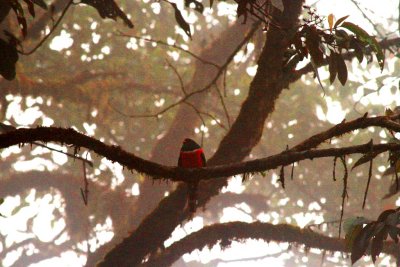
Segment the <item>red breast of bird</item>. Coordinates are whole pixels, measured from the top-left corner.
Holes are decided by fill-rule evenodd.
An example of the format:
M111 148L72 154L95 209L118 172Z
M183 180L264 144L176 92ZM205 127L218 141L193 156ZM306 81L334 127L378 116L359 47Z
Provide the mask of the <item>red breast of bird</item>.
M202 148L201 148L190 151L181 151L180 154L180 166L184 168L196 168L203 167L204 164L202 158L202 154L204 153Z

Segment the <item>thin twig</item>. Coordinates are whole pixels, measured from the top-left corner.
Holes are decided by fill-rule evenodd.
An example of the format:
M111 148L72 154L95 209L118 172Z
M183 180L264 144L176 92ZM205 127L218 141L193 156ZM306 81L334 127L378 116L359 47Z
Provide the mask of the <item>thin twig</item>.
M180 75L176 68L167 60L169 59L166 59L166 61L169 67L171 67L178 78L180 85L180 87L184 95L187 95L187 92L186 92L182 77Z
M333 181L336 181L336 168L337 158L339 158L335 156L333 162Z
M279 181L278 179L279 183L280 182L283 189L285 189L285 180L284 169L284 165L282 165L280 171Z
M75 155L70 153L55 149L48 146L40 143L38 142L33 142L31 143L41 147L48 149L48 150L60 153L72 158L80 160L83 162L85 162L91 166L92 167L93 167L93 163L91 161L84 158L80 156Z
M222 68L217 64L215 63L204 59L190 51L183 48L175 44L170 44L166 42L145 37L138 36L126 34L120 31L119 30L117 36L132 38L140 40L143 40L147 42L153 42L158 44L161 45L174 48L188 54L189 55L203 63L211 65L218 69Z
M218 125L225 130L227 130L226 126L220 122L219 121L216 117L208 113L204 112L200 110L194 105L188 101L185 101L184 104L186 104L193 108L196 113L210 117L211 119L215 121L217 125Z
M89 190L88 187L89 186L87 177L86 168L85 162L83 160L83 169L84 185L84 189L80 188L81 195L85 205L86 207L88 203Z
M172 104L157 112L153 114L133 115L127 114L121 111L114 107L112 109L122 115L132 118L157 118L161 115L173 108L181 104L186 101L191 97L195 95L206 91L210 89L218 80L230 63L234 57L244 44L248 42L248 41L258 28L259 24L260 23L256 23L250 31L229 56L224 64L219 68L217 73L211 81L207 85L200 89L189 93L179 100Z
M295 164L293 161L291 171L291 180L293 180L294 174L294 170Z
M362 207L363 210L365 207L367 196L369 188L370 183L372 176L372 170L373 162L373 158L371 158L369 166L369 170L367 183L365 191L364 196ZM373 146L372 138L371 141L371 151Z
M348 173L347 166L345 156L340 157L341 160L344 168L343 185L342 201L341 208L340 220L339 227L339 239L341 235L341 229L344 212L345 200L347 196L347 191Z
M217 85L218 84L215 84L215 88L219 97L220 101L224 111L225 117L226 115L227 122L229 127L231 127L231 125L230 116L228 111L223 97Z

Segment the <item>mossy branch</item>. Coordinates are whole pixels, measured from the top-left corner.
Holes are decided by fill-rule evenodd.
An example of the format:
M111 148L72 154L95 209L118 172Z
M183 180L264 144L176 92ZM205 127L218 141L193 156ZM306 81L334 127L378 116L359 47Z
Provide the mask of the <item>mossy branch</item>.
M278 154L263 158L245 162L195 169L187 169L170 166L164 166L139 157L130 152L124 151L121 147L117 146L108 145L94 138L87 136L72 129L66 129L54 127L39 127L30 129L24 128L8 132L0 135L0 148L5 148L14 145L18 145L37 141L48 142L58 142L64 145L74 146L76 150L82 147L93 151L99 155L103 156L113 162L117 162L128 169L143 173L154 179L168 179L173 181L204 180L214 179L220 177L227 177L240 174L261 172L279 167L283 165L285 166L302 160L326 157L341 157L349 154L374 152L379 153L390 151L400 150L400 145L392 143L372 145L369 143L341 148L313 149L326 140L337 137L355 130L375 126L386 128L395 131L400 132L400 125L392 120L397 117L382 116L370 118L364 116L349 122L343 122L325 131L315 135L289 150L286 150Z
M344 239L342 239L325 236L319 233L314 232L309 229L302 229L296 226L284 224L273 225L269 223L255 222L251 223L241 222L228 222L230 223L215 224L204 228L187 236L173 244L169 247L149 259L149 261L142 266L158 266L156 267L170 266L183 255L191 252L196 249L201 249L206 246L211 248L215 245L219 244L224 248L230 245L232 241L242 241L245 239L260 239L268 242L272 241L294 243L298 245L303 245L308 248L317 248L323 250L331 251L350 252L346 248ZM399 250L397 245L392 242L386 242L383 251L386 253L396 255Z

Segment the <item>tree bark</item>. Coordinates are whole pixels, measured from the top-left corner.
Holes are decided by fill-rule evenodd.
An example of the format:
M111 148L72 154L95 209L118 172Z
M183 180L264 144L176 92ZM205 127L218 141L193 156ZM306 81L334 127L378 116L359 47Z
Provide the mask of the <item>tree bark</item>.
M284 53L288 46L293 32L295 32L303 1L299 0L284 0L284 12L275 16L285 31L272 27L268 31L265 45L259 59L257 72L250 86L249 95L243 104L238 117L230 130L223 140L214 156L210 159L209 164L214 165L240 161L244 159L255 145L259 142L267 116L273 111L275 103L283 88L279 86L282 75L282 68ZM164 198L156 209L144 219L135 232L123 240L123 242L110 251L98 266L137 266L150 253L154 252L169 237L172 232L189 214L182 211L186 200L186 186L179 186L168 198ZM220 189L226 184L226 178L207 183L200 183L199 193L200 200L203 205L213 196L219 193Z

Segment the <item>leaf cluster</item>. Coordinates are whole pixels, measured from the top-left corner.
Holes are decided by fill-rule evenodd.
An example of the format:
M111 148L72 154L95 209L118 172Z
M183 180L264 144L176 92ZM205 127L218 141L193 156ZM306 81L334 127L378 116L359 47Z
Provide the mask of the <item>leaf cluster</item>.
M400 233L400 228L397 226L400 222L400 210L399 208L395 210L393 209L383 211L379 216L377 220L372 222L368 223L364 226L360 224L352 229L353 233L358 232L355 236L354 240L351 245L351 259L353 264L361 258L366 252L369 246L372 260L375 264L376 259L383 250L383 243L389 236L398 244Z
M370 35L362 28L350 22L346 22L347 16L340 18L334 24L332 16L328 17L329 29L325 29L320 25L321 18L313 13L309 13L312 15L311 19L307 19L294 36L291 42L291 49L288 50L286 66L295 66L292 61L298 62L309 56L315 72L318 77L317 68L323 65L325 61L329 62L330 81L332 84L337 77L342 85L346 83L348 76L348 71L345 62L345 53L350 51L354 53L360 63L363 61L363 58L370 55L371 51L375 53L381 70L383 69L384 63L384 55L380 46L375 37Z

